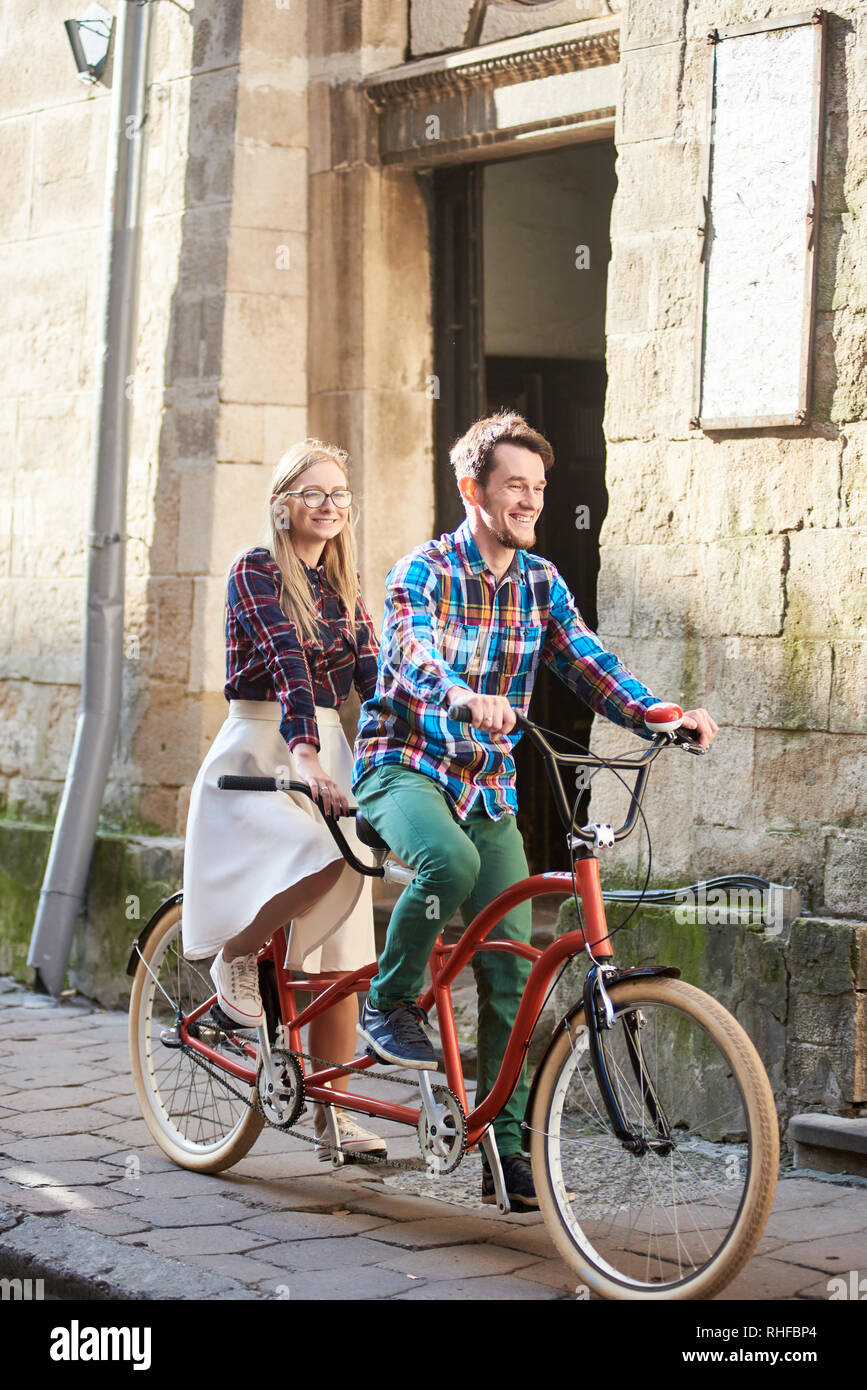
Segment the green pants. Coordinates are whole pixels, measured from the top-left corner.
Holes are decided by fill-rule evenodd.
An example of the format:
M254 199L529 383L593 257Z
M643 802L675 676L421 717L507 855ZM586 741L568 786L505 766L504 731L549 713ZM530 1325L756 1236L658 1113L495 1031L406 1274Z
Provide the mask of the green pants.
M404 890L393 911L377 974L370 987L370 1003L385 1012L404 1002L414 1002L424 989L426 964L437 936L458 909L466 925L501 891L527 876L528 870L522 839L512 814L493 821L478 804L464 821L457 818L441 788L427 775L388 763L375 768L365 776L354 792L364 815L400 859L415 871L416 879ZM477 1104L489 1093L496 1079L530 968L529 961L506 952L479 952L472 961L478 991ZM517 1088L493 1125L500 1155L519 1153L522 1148L521 1127L529 1088L523 1070ZM531 905L527 901L505 915L488 937L529 942L531 931Z

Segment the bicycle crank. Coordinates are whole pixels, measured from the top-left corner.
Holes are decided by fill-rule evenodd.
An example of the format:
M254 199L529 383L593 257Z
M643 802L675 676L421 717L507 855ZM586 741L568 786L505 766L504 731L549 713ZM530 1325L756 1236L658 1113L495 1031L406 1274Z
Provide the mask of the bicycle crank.
M440 1086L432 1087L426 1072L418 1072L422 1104L417 1123L420 1150L429 1171L438 1175L451 1173L460 1163L465 1153L467 1134L466 1116L458 1098L449 1088Z
M262 1113L271 1125L283 1129L290 1129L297 1121L304 1109L304 1087L301 1067L293 1054L286 1049L272 1048L268 1059L261 1062L257 1074L257 1100Z
M266 1065L260 1065L254 1090L245 1094L230 1081L226 1073L218 1069L187 1044L181 1043L182 1049L191 1061L229 1093L263 1116L269 1127L291 1132L293 1138L312 1145L322 1143L316 1136L293 1128L305 1108L301 1059L320 1067L333 1067L339 1063L303 1052L292 1052L279 1046L272 1046ZM352 1158L353 1164L390 1171L418 1171L422 1162L429 1173L449 1174L458 1166L466 1150L467 1125L464 1110L458 1098L446 1087L432 1087L426 1073L417 1073L423 1080L420 1086L422 1105L417 1126L422 1158L397 1160L378 1154L360 1154ZM391 1073L365 1070L368 1078L407 1088L414 1083ZM341 1166L345 1156L340 1154L336 1166ZM296 1089L295 1077L300 1077L300 1089ZM275 1086L273 1092L268 1091L268 1084ZM431 1124L437 1133L430 1133Z

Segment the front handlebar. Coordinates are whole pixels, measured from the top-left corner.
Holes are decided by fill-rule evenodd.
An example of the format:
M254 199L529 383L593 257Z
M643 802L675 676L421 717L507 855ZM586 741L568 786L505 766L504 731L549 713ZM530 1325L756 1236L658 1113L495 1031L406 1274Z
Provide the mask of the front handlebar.
M568 801L560 773L560 766L605 768L619 772L634 772L636 776L631 792L630 808L624 823L612 836L615 841L626 838L634 827L642 803L651 764L665 747L678 746L691 753L702 755L708 750L679 726L679 719L666 722L677 725L653 736L650 748L642 754L611 759L606 759L590 754L568 754L557 751L549 743L540 729L515 709L516 728L525 733L542 758L560 820L566 830L590 845L598 844L595 828L573 825L573 812ZM448 717L460 723L472 723L473 713L466 705L454 705L447 710ZM678 716L683 714L677 707L669 706L667 710L677 710Z

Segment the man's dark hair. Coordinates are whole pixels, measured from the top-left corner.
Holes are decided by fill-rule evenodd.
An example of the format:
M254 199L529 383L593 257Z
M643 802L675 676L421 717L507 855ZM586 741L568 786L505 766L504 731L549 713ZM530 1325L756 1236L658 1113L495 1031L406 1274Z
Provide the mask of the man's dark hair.
M481 485L485 485L492 466L494 450L499 443L512 443L540 455L546 473L554 462L554 454L550 444L539 432L531 428L517 412L502 411L474 423L450 450L450 459L456 478L471 477Z

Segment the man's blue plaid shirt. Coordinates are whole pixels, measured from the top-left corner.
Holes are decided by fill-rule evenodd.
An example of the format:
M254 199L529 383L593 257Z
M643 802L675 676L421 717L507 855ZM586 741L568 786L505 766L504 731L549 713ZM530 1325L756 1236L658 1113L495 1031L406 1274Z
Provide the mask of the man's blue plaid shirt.
M465 522L454 532L420 546L390 570L375 692L362 706L355 748L354 789L370 769L391 762L425 773L441 786L462 819L481 797L487 814L494 819L517 811L513 749L520 734L491 736L446 718L444 707L446 692L455 685L471 692L505 696L512 706L526 715L540 658L596 713L644 735L643 711L657 700L601 643L583 621L555 565L543 558L518 549L507 573L496 583Z

